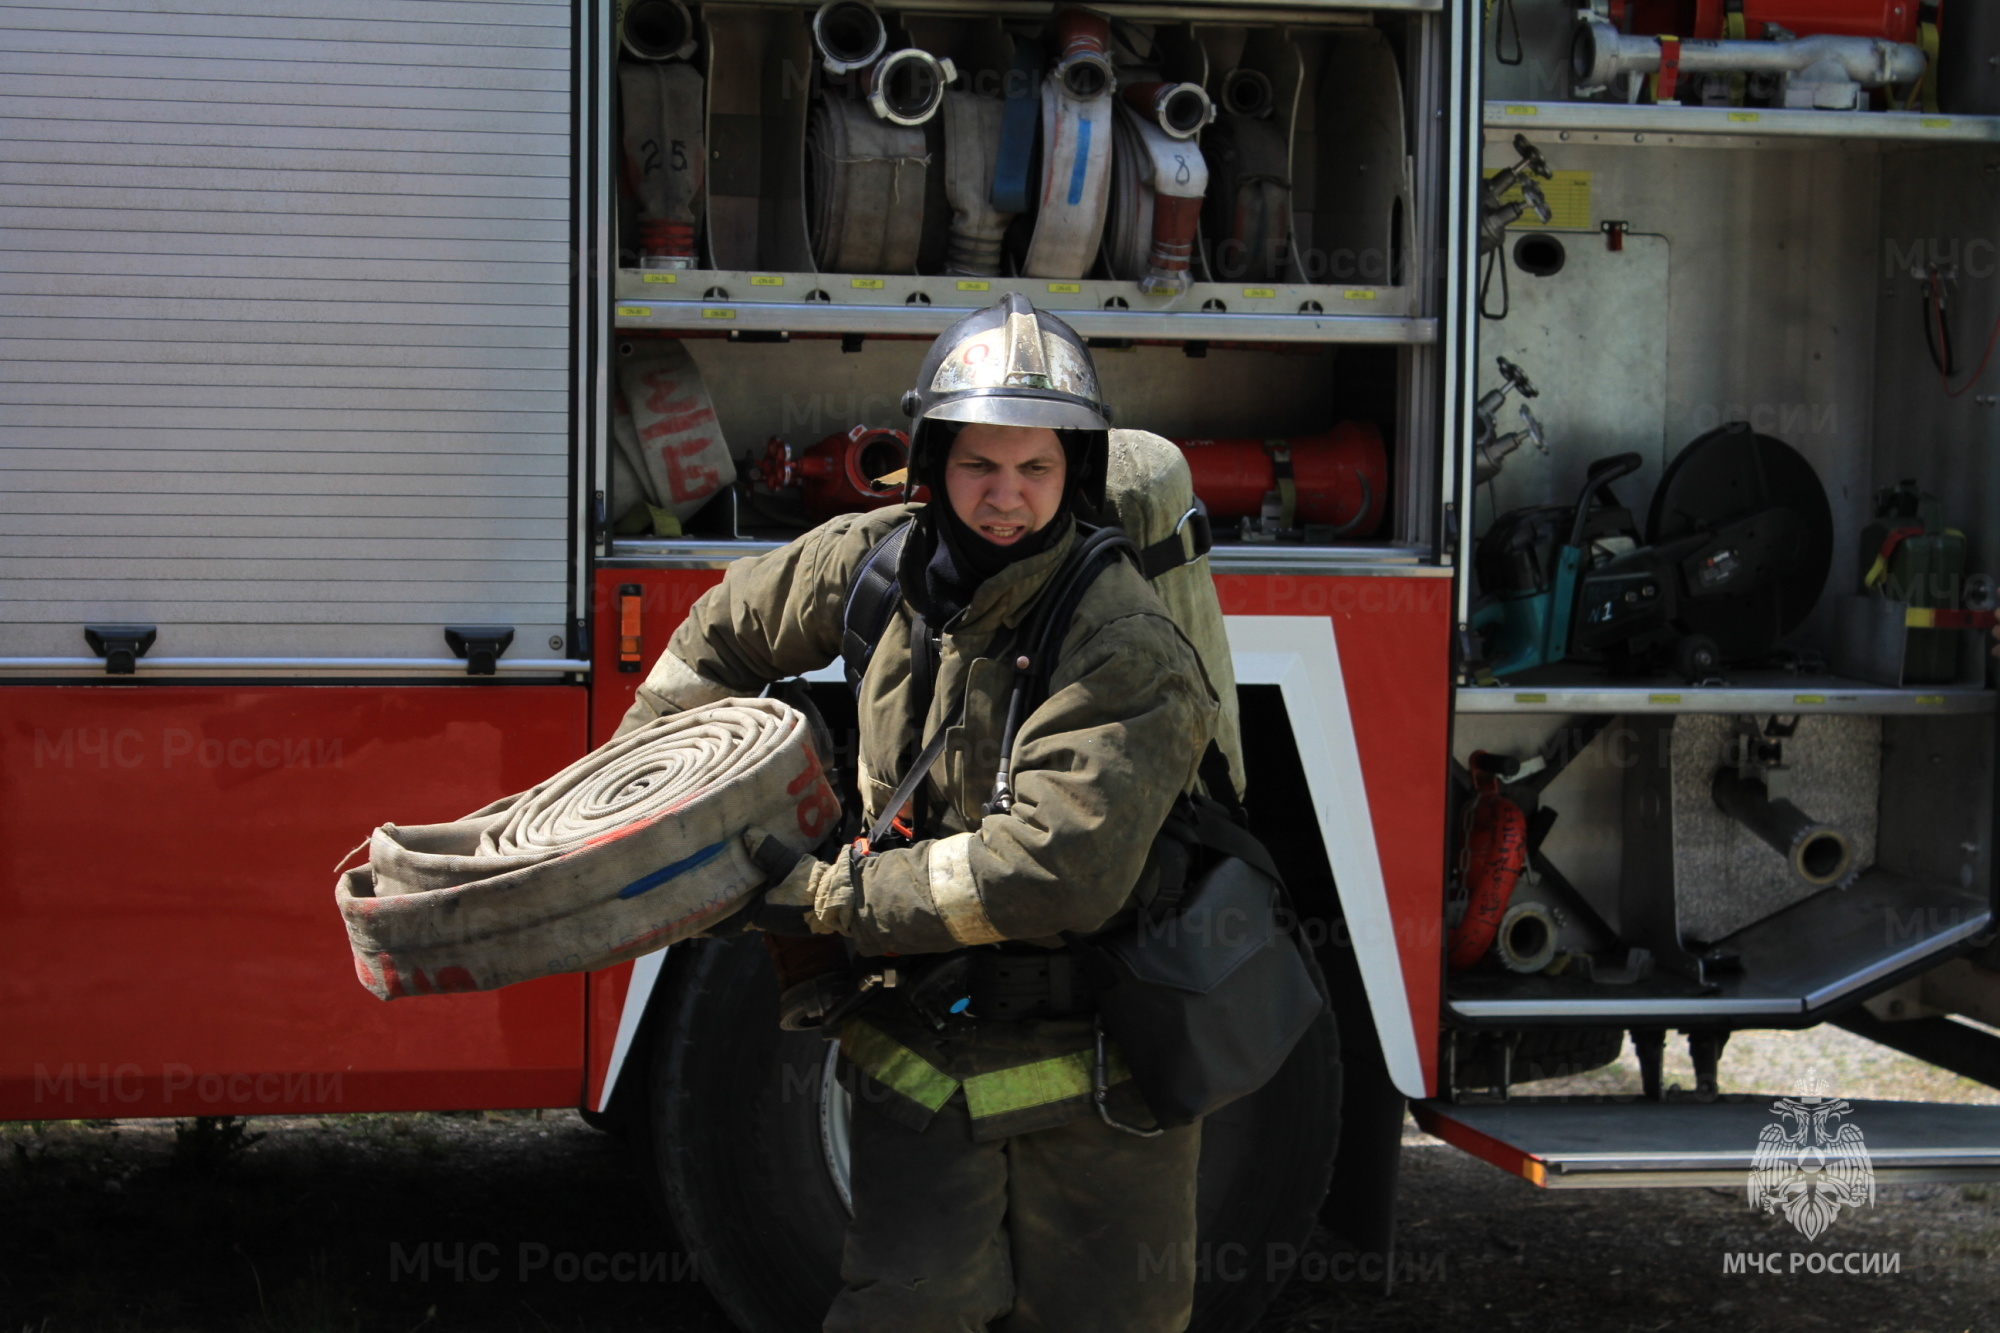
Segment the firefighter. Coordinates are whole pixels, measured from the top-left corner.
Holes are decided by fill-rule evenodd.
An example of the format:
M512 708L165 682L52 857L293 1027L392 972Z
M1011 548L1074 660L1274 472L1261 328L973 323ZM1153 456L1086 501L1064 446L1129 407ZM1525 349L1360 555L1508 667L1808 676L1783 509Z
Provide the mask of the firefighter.
M841 1071L854 1093L851 1139L853 1217L845 1244L841 1290L823 1327L843 1333L928 1333L958 1330L1173 1333L1190 1318L1199 1124L1157 1130L1112 1046L1099 1073L1088 970L1062 937L1097 930L1143 893L1149 847L1174 801L1195 785L1218 705L1198 659L1140 573L1119 560L1091 584L1074 615L1046 698L1020 726L1010 810L988 814L1019 631L1103 496L1110 424L1088 349L1068 325L1013 295L952 325L931 347L910 396L912 476L929 488L931 503L837 517L776 552L731 563L722 584L698 601L639 691L626 727L827 665L841 655L844 605L861 563L906 520L914 519L896 568L901 595L859 684L859 791L872 823L927 741L949 723L940 761L904 808L904 846L844 846L831 860L804 860L768 890L753 918L767 928L847 936L862 961L892 956L898 977L840 1025Z

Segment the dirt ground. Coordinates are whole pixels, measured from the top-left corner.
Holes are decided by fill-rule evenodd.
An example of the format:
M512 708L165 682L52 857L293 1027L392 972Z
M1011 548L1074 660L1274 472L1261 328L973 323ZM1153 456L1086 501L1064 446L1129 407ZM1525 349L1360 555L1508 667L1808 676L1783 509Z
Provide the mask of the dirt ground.
M259 1119L220 1134L170 1122L104 1121L0 1125L0 1333L356 1333L601 1331L727 1333L728 1324L673 1249L621 1147L567 1111ZM1784 1222L1751 1213L1740 1190L1546 1193L1430 1139L1408 1126L1398 1244L1405 1278L1390 1295L1336 1281L1341 1261L1312 1251L1262 1328L1410 1333L1479 1328L1661 1333L1673 1329L2000 1332L2000 1184L1889 1188L1808 1248ZM1723 1062L1725 1090L1794 1091L1814 1069L1841 1095L2000 1103L2000 1093L1940 1073L1836 1030L1739 1036ZM1899 1274L1723 1273L1725 1254L1805 1249L1899 1255ZM1615 1067L1535 1091L1636 1091L1638 1074L1629 1054Z

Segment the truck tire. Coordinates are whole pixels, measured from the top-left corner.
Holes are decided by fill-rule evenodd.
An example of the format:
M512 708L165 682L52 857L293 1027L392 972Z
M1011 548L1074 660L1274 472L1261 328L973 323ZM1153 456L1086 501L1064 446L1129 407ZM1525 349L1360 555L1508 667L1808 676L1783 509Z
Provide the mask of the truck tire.
M816 1037L777 1028L777 980L759 939L740 937L677 945L657 1000L647 1149L666 1213L714 1297L745 1333L805 1333L817 1329L839 1286L838 1268L847 1215L843 1194L845 1094L831 1081L830 1045ZM1312 1226L1330 1176L1337 1142L1340 1071L1337 1033L1330 1018L1321 1018L1270 1085L1210 1118L1204 1127L1199 1199L1198 1285L1191 1333L1238 1333L1251 1327L1282 1285Z

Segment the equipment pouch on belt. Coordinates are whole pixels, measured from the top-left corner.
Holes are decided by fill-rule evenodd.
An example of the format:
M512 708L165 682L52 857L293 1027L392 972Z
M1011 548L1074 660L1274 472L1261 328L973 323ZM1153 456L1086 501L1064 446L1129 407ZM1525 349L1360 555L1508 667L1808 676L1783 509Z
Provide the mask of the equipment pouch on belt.
M1149 1109L1162 1128L1186 1124L1258 1089L1271 1078L1326 1006L1326 996L1306 946L1282 917L1282 883L1267 850L1213 801L1197 796L1184 799L1159 836L1190 843L1191 868L1179 894L1164 884L1151 910L1082 944L1107 962L1116 982L1096 997L1103 1031L1120 1045Z

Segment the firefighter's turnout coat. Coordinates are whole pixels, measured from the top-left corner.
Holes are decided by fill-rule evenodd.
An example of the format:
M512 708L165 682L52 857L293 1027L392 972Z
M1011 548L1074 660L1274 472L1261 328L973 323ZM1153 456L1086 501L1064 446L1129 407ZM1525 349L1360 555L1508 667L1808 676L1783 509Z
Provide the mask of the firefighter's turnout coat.
M1152 842L1177 797L1195 787L1197 766L1216 724L1217 702L1197 656L1139 571L1117 560L1092 583L1070 623L1046 700L1021 724L1010 813L981 815L992 789L1012 683L1014 639L1076 538L1073 532L986 580L965 610L943 628L934 694L921 728L911 710L911 607L897 606L858 690L859 788L871 823L892 796L910 759L963 698L964 707L929 778L929 823L913 845L861 857L848 847L831 865L811 864L814 928L850 935L864 955L928 955L1010 940L1060 946L1062 933L1094 931L1147 888L1142 882ZM826 666L840 656L845 598L864 557L918 508L899 506L834 519L777 551L732 563L722 584L699 600L642 686L624 727ZM842 1053L877 1084L891 1115L918 1130L961 1088L978 1140L1051 1127L1092 1111L1093 1035L1089 1017L953 1025L941 1033L900 1003L874 1002L842 1028ZM1114 1106L1143 1121L1143 1108L1115 1052L1110 1062ZM905 544L900 586L914 586L930 553L915 539Z

